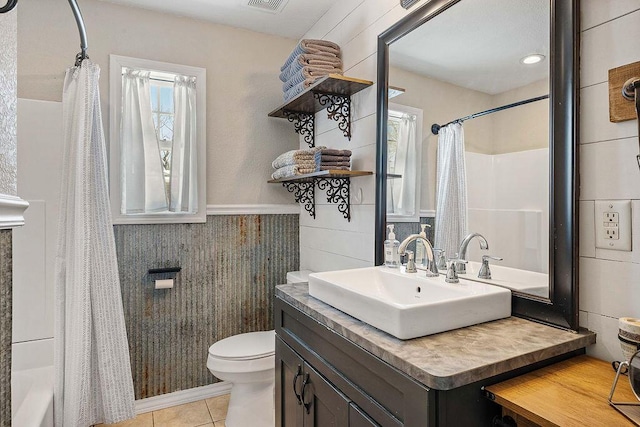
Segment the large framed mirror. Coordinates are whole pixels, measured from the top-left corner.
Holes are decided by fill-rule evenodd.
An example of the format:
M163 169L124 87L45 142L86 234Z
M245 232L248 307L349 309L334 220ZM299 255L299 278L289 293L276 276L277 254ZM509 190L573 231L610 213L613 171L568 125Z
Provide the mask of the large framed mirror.
M577 147L579 21L578 0L431 0L380 35L378 41L376 220L376 266L384 262L383 244L387 223L394 221L388 201L393 175L389 171L389 135L390 95L394 104L423 110L422 155L416 161L421 166L419 212L435 212L435 218L417 218L415 230L420 222L432 225L431 235L435 246L445 250L449 259L463 256L468 262L464 277L511 288L513 314L571 330L578 330L577 213L578 172ZM474 238L467 247L462 240L472 233L480 233L490 248L484 251ZM484 258L491 263L492 278L477 277ZM402 87L401 93L390 88Z

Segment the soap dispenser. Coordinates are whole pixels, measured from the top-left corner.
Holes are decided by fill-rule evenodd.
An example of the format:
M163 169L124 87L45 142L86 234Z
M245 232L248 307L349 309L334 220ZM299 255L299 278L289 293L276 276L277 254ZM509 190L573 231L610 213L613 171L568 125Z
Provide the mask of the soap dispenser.
M394 230L394 224L387 225L389 232L388 239L384 241L385 253L385 266L392 268L398 268L400 264L400 259L399 255L398 250L400 244L398 240L396 240Z
M417 265L424 265L426 262L425 258L426 250L424 243L420 240L416 240L416 254L415 261ZM428 224L421 224L421 231L419 235L426 240L427 238L425 229L432 226Z

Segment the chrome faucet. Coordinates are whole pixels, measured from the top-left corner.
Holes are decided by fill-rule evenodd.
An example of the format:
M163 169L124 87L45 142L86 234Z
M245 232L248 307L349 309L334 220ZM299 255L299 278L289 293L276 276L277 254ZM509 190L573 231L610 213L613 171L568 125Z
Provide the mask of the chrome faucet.
M457 257L461 260L467 260L467 249L469 244L473 238L478 237L481 250L488 250L489 246L487 241L484 236L478 233L469 233L462 241L458 253ZM465 263L457 262L457 274L466 274L466 267Z
M410 235L400 243L398 250L399 255L402 256L411 251L407 251L407 246L414 241L423 241L425 248L425 254L428 261L428 269L426 273L427 277L434 277L439 275L436 264L432 245L429 240L417 234ZM406 269L406 273L416 273L417 270L413 256L409 256Z

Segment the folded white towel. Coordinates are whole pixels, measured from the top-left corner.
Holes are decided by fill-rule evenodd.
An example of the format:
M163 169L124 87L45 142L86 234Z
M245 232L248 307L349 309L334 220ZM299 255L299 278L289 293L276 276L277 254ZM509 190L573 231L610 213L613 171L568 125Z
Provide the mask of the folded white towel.
M301 167L297 165L290 165L278 169L271 175L272 179L279 179L316 172L316 167L310 168Z
M315 147L315 148L299 150L291 150L280 155L272 162L272 166L275 170L283 167L292 165L301 164L304 166L310 165L311 163L315 163L315 155L316 151L327 148L323 146Z

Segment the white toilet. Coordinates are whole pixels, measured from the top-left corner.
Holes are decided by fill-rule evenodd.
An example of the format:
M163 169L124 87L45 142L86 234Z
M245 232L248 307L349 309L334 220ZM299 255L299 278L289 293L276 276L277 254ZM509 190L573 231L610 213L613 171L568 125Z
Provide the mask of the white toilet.
M230 401L225 423L226 427L273 427L275 423L274 388L275 384L275 331L245 333L229 337L215 343L209 348L209 354L207 364L209 371L218 379L232 383Z

